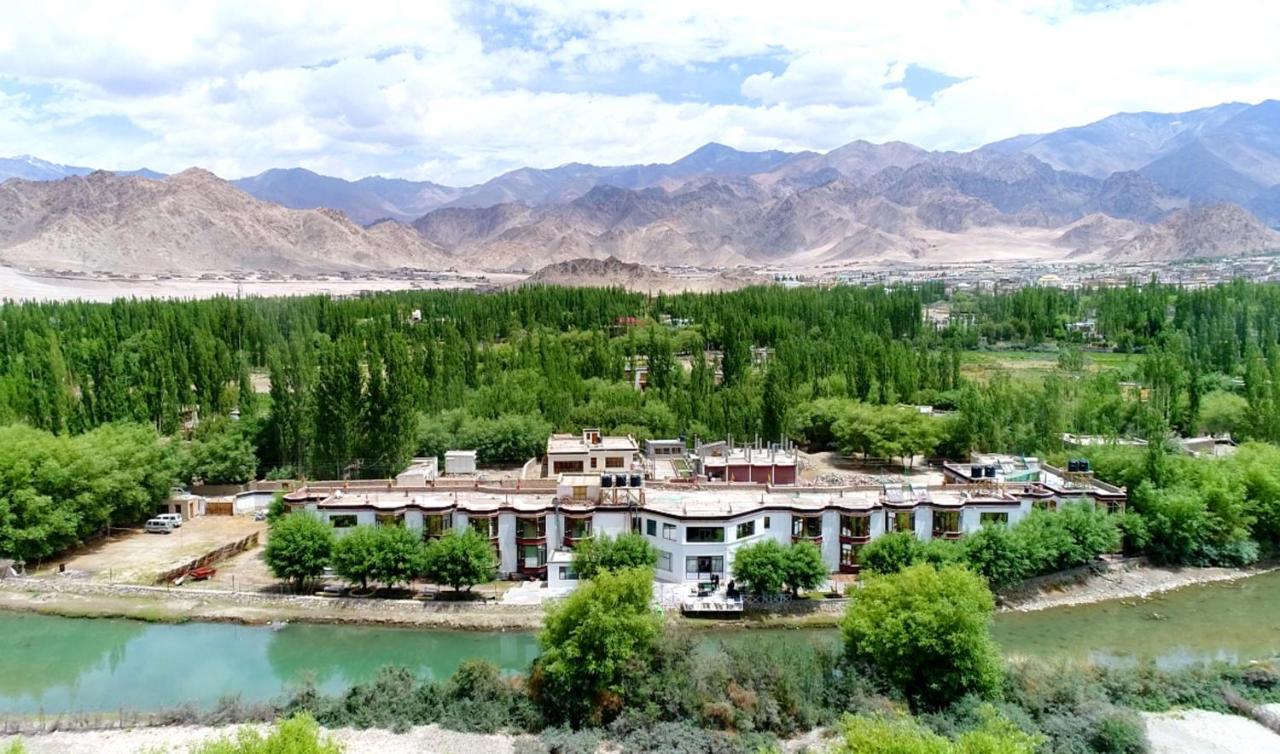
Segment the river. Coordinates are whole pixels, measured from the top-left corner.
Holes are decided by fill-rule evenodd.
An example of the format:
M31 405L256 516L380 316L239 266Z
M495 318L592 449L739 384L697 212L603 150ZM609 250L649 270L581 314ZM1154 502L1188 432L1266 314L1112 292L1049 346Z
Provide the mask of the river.
M468 657L487 660L510 672L525 671L538 652L534 636L526 633L496 633L294 624L276 632L267 627L204 623L172 625L105 619L74 619L0 612L0 712L17 713L134 710L149 710L189 703L204 707L229 694L251 701L268 700L305 678L331 693L370 677L380 666L399 663L424 676L445 678ZM1280 654L1280 572L1227 583L1190 587L1151 599L998 615L993 633L1007 655L1126 665L1148 658L1167 668L1209 660L1245 661ZM831 629L803 631L749 631L751 641L837 640ZM742 638L747 631L709 632L707 641Z

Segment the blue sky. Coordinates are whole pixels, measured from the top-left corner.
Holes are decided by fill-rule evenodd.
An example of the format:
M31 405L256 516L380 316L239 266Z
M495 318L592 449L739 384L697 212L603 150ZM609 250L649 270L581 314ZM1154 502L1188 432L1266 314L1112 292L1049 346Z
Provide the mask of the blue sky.
M1280 48L1273 40L1280 9L1260 0L1155 0L1139 3L1057 0L907 0L851 3L702 0L513 0L478 3L248 1L115 3L56 0L9 7L0 42L0 149L71 164L120 169L142 166L169 172L198 164L229 178L294 165L348 178L380 174L466 185L519 166L549 167L571 161L618 164L672 160L711 140L746 149L826 150L856 139L907 141L935 149L968 149L998 138L1085 123L1122 110L1180 111L1233 100L1255 101L1280 95Z

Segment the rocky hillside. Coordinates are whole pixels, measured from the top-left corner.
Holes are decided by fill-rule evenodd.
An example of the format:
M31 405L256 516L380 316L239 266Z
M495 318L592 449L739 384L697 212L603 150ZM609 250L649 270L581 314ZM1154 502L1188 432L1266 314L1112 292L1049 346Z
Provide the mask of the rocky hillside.
M550 285L580 287L613 287L648 293L673 293L686 291L707 292L729 291L753 285L768 284L768 279L748 272L722 271L712 274L697 274L677 275L656 270L646 265L624 262L612 256L604 259L582 258L568 260L543 267L519 285Z
M442 269L454 263L407 226L386 222L365 230L336 210L294 210L258 200L204 170L191 169L162 181L99 172L52 181L9 180L0 185L0 260L7 264L52 269L99 270L134 272L177 272L247 270L300 271L412 267Z
M1144 229L1115 249L1114 256L1129 259L1156 260L1175 260L1202 257L1234 256L1280 250L1280 233L1265 226L1249 213L1237 206L1225 204L1176 211L1159 223Z

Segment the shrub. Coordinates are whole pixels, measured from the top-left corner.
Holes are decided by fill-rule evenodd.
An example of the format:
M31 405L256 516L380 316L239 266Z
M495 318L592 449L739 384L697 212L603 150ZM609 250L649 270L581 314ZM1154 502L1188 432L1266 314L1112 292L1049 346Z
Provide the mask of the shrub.
M314 719L306 714L277 722L265 736L250 727L241 727L234 737L227 736L204 743L193 745L190 749L191 754L275 754L283 752L290 754L341 754L345 749L341 744L321 733L319 726Z
M952 566L939 570L924 563L895 574L872 577L862 589L854 590L842 626L848 657L858 664L872 669L878 677L905 696L913 705L933 708L944 706L971 692L990 697L997 694L1001 680L1001 657L989 633L994 600L982 578L962 568Z
M956 739L951 740L930 731L909 717L877 715L871 716L846 716L841 725L841 741L830 751L834 754L1034 754L1043 741L1043 737L1026 733L990 709L981 726L961 734Z
M1029 574L1024 542L1008 526L990 525L964 537L961 544L964 561L976 572L986 578L992 588L997 589L1012 585L1026 578Z
M1101 719L1095 727L1089 742L1093 750L1101 754L1144 754L1149 750L1143 723L1134 713L1126 711L1118 711Z

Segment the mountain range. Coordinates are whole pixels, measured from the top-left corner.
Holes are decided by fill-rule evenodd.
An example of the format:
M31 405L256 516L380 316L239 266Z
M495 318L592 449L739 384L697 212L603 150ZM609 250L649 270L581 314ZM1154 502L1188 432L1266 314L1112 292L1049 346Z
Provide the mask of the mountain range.
M1179 114L1127 113L1052 133L1018 136L966 152L931 152L900 141L877 145L860 140L825 153L747 152L711 143L672 163L607 167L572 163L549 169L521 168L467 188L379 177L348 181L294 167L227 182L199 170L166 179L149 171L113 176L25 157L0 161L0 194L0 261L23 264L53 260L70 267L195 269L204 267L373 268L384 265L535 269L550 263L582 258L710 267L1004 259L1169 259L1254 253L1279 248L1280 194L1280 101L1231 103Z

